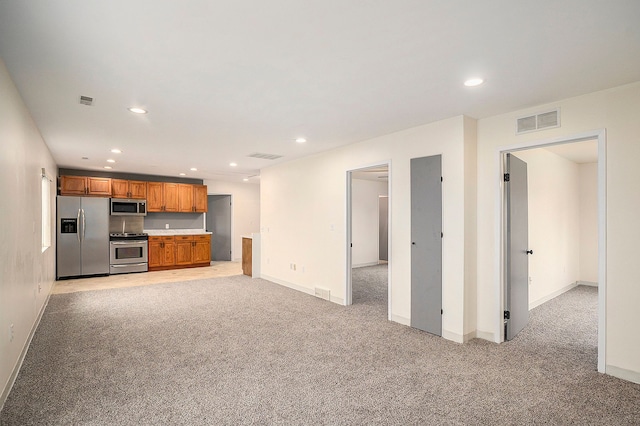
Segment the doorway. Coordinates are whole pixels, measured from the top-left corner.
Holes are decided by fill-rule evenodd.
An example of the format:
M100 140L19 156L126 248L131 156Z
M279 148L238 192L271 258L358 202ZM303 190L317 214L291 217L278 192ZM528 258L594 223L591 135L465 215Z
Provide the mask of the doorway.
M391 318L391 254L388 246L391 220L389 207L390 197L390 163L382 163L347 171L347 271L345 304L367 304L379 311L382 317Z
M510 331L510 323L514 317L523 321L525 328L528 320L529 310L575 287L581 280L576 273L567 270L575 267L579 253L568 253L568 261L553 257L554 251L580 250L579 243L569 241L569 237L576 234L576 222L580 217L554 215L559 211L564 213L564 207L557 205L563 202L574 203L566 189L563 196L554 200L554 194L562 194L562 187L571 187L564 179L551 180L538 185L538 197L531 198L536 204L529 213L529 221L524 225L525 239L519 238L527 247L521 247L510 237L514 230L509 228L509 198L513 196L509 191L514 171L507 169L507 157L518 156L535 164L544 164L545 170L537 175L550 175L551 163L541 163L543 152L549 159L564 157L577 164L581 161L570 160L571 151L584 156L584 147L588 147L598 165L593 167L593 174L597 174L597 204L597 224L593 232L597 234L597 253L590 262L597 262L597 330L598 371L604 372L605 360L605 310L606 278L604 273L606 264L605 227L606 185L605 130L565 138L525 143L499 150L500 164L499 170L502 184L500 191L500 209L495 213L501 224L497 229L499 234L501 274L500 297L500 317L501 341L512 339L518 333L517 327ZM537 280L528 273L529 262L545 262L537 265L537 270L552 271L555 267L556 273L552 276L568 282L567 276L574 276L575 281L562 288L555 287L541 290L535 286L547 285L550 280L548 275ZM533 235L539 235L541 223L547 228L547 239L532 238L527 245L526 239L533 222L538 228ZM556 246L550 239L554 238L553 226L567 230L557 237ZM526 161L524 161L525 209L531 194L527 195ZM509 257L526 259L524 263L512 265ZM575 167L573 174L565 175L567 179L575 178ZM526 300L531 293L533 300ZM516 230L516 236L522 234ZM516 268L515 274L511 267ZM543 250L537 250L536 245Z
M211 261L232 261L232 250L231 246L232 238L232 215L231 211L232 205L231 195L224 195L208 195L208 211L206 215L206 227L207 231L212 232L211 241Z

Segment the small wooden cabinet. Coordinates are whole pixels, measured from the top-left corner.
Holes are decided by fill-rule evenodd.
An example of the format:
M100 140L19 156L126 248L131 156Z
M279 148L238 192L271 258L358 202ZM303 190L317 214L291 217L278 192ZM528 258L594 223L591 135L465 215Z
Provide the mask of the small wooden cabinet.
M173 183L151 182L147 182L146 186L147 198L147 212L179 212L178 197L178 188L179 184Z
M252 238L242 237L242 269L244 275L252 276Z
M147 182L139 181L135 181L116 179L112 179L112 192L111 196L114 198L133 199L147 199Z
M210 248L211 236L208 234L198 234L196 235L154 236L149 236L149 246L148 253L149 271L193 267L207 266L210 264L211 254Z
M80 176L60 176L60 195L83 196L95 196L110 197L112 192L111 185L111 178L104 178Z

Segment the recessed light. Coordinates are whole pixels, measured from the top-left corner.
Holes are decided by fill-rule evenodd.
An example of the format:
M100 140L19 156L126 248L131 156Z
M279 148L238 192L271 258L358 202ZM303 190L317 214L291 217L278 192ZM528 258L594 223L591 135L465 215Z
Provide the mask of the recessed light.
M484 80L480 78L473 78L466 80L464 83L464 85L468 87L472 87L477 86L483 83Z
M244 183L245 182L248 182L250 180L247 178L243 178Z
M127 109L130 110L128 111L138 114L146 114L147 112L147 110L141 108L135 107L131 107Z
M197 168L193 167L189 169L192 171L197 171Z
M111 159L107 159L106 161L110 163L115 163L115 160Z
M298 143L304 143L308 141L304 138L298 138L294 141Z
M186 176L186 173L179 173L180 176Z
M233 162L229 164L231 167L236 167L237 165L237 163Z
M123 152L119 149L115 148L110 151L113 153L119 154Z
M112 169L112 167L110 166L104 166L104 169Z

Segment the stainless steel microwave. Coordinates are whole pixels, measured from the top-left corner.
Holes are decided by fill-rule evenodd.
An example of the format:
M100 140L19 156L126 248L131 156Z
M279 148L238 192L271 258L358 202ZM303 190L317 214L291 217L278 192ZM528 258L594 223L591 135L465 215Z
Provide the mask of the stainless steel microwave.
M146 200L126 199L121 199L111 198L110 209L110 215L127 216L147 216L146 204Z

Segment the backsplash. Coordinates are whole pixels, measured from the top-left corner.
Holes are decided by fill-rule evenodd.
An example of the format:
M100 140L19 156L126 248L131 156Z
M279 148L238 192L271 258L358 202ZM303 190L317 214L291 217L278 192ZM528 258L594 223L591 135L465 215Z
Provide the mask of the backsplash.
M143 216L124 216L111 215L109 218L109 233L122 233L124 228L124 232L129 233L139 233L143 232L144 220Z
M204 213L149 213L144 218L144 229L166 229L166 224L169 224L169 229L205 229L204 218Z

